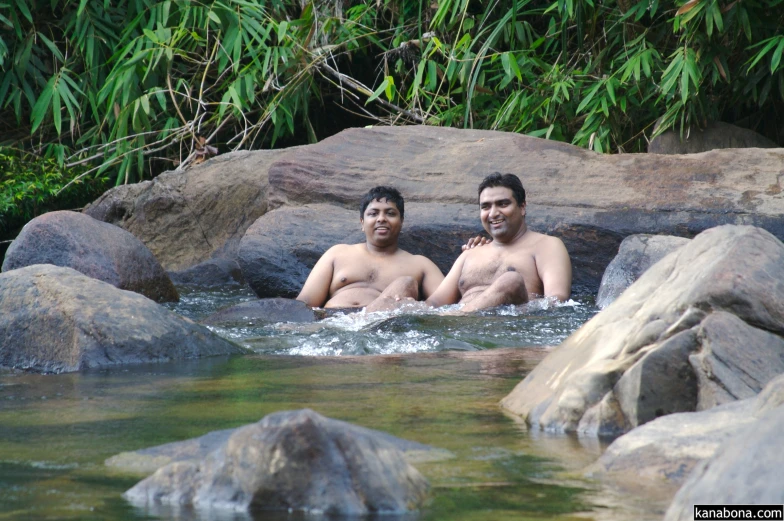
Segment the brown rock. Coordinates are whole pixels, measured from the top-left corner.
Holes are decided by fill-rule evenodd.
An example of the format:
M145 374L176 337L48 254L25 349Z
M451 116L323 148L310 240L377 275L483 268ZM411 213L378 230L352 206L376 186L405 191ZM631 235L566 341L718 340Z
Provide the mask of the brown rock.
M139 293L159 302L177 301L179 297L174 285L157 260L146 246L131 234L121 228L102 222L80 213L68 211L56 211L39 216L28 223L13 242L6 255L2 270L7 271L36 264L48 264L72 268L86 275L111 284L119 288Z
M267 210L267 170L270 164L288 151L276 151L237 152L218 156L185 172L168 172L160 175L153 180L135 185L123 186L110 190L86 209L85 213L97 219L117 225L129 231L147 245L167 270L182 270L213 257L234 257L238 243L247 228Z

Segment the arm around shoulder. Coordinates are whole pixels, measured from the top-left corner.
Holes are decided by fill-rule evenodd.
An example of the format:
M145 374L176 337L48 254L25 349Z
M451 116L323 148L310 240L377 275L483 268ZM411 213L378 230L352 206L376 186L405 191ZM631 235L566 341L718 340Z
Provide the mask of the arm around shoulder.
M555 297L559 300L564 301L568 300L571 294L572 272L570 257L563 243L559 238L553 237L549 237L541 251L537 256L537 268L543 284L544 296L549 297Z
M296 299L301 301L312 307L321 307L325 305L329 298L329 292L334 272L334 265L335 251L340 245L331 248L325 252L312 269L306 281Z

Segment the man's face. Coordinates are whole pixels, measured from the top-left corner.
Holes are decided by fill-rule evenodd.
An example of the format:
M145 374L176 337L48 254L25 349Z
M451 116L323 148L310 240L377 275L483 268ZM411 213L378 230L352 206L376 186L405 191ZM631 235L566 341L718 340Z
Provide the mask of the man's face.
M500 242L506 242L514 238L523 226L525 213L525 204L518 206L511 189L499 186L486 188L481 192L479 200L480 208L480 220L485 230L496 240Z
M399 211L395 203L389 202L385 199L371 201L367 207L361 220L362 228L368 241L374 245L383 246L396 243L402 227L402 219Z

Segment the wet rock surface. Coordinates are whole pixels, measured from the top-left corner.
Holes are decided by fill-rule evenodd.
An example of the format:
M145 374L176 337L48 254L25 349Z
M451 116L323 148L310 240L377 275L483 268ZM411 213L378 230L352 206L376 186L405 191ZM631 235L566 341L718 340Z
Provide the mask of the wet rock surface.
M770 233L758 228L742 226L724 226L705 231L679 250L653 266L608 307L562 343L501 402L505 408L525 418L529 424L546 430L617 435L666 414L706 409L755 395L772 379L784 370L784 245Z
M214 334L207 329L169 311L147 298L132 292L120 290L109 284L86 276L72 269L48 265L33 265L0 274L0 365L6 367L56 373L111 366L245 353L244 349Z
M202 459L182 459L166 465L125 493L126 499L139 506L162 504L191 505L197 508L229 509L242 511L289 510L324 513L328 515L365 515L370 513L403 512L415 509L426 499L429 488L426 480L406 460L401 451L388 435L322 416L308 409L270 414L259 422L235 430L226 437L225 431L209 442L199 443L189 454L201 453L205 445L219 445Z
M39 216L28 223L9 248L2 266L3 272L36 264L50 264L74 269L88 276L111 284L116 287L142 294L158 302L177 301L179 297L174 285L157 260L144 244L125 230L76 212L66 211L56 211Z

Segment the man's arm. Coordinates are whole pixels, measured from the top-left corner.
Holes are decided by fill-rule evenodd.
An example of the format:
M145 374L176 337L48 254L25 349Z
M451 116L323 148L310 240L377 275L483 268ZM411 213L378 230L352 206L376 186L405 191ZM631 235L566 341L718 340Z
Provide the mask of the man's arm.
M571 293L572 271L569 255L562 241L555 237L549 237L541 249L536 255L536 263L539 276L542 282L545 297L556 297L558 300L565 301L569 299Z
M428 299L436 290L444 279L444 275L436 265L428 258L419 254L417 257L420 263L423 275L421 285L421 298Z
M456 303L460 301L461 295L458 284L467 252L459 256L453 265L450 271L430 297L426 301L427 304L434 307L438 307Z
M304 301L308 306L315 307L321 307L325 305L329 297L329 291L333 276L334 270L334 265L335 249L338 246L333 246L321 257L311 271L296 300Z

